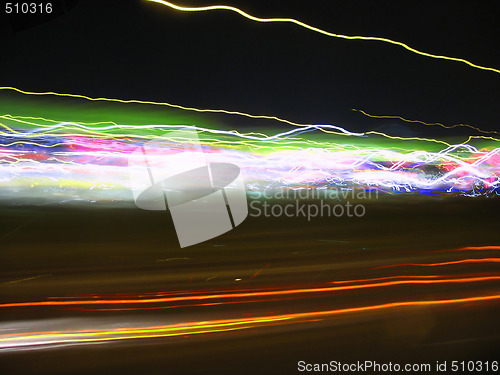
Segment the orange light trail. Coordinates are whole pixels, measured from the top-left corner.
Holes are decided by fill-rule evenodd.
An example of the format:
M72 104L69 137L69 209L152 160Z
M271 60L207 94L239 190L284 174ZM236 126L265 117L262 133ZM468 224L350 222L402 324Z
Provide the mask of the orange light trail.
M456 249L448 250L441 250L441 252L456 251L471 251L490 250L500 250L500 246L470 246L468 247L464 247Z
M206 333L225 332L280 324L303 323L310 321L311 319L322 320L335 315L358 313L403 307L426 306L433 306L466 303L492 301L500 299L500 294L480 296L452 299L396 302L374 305L327 310L242 318L192 322L159 326L128 328L118 328L107 330L81 331L53 331L30 333L21 333L0 335L0 347L6 348L11 347L54 344L77 343L118 340L191 335Z
M401 285L422 284L436 284L457 283L478 282L483 281L500 280L500 276L484 276L480 277L422 280L423 279L389 281L385 282L338 286L293 289L287 290L280 290L249 292L211 294L207 295L184 296L160 298L132 299L113 299L73 300L65 301L61 300L53 301L23 302L0 304L0 308L21 307L48 306L67 306L90 305L119 304L138 304L161 303L167 303L183 301L189 301L223 299L264 297L290 295L303 294L332 292L391 286Z
M265 269L271 265L269 264L267 264L267 265L260 269L254 274L247 279L251 279L255 277L259 274Z
M436 263L407 263L390 265L375 267L372 269L388 268L392 267L409 266L430 267L448 265L458 264L477 263L500 263L500 258L484 258L480 259L465 259L461 260L444 262Z
M334 284L338 284L353 283L371 281L389 280L394 279L434 279L440 277L440 275L431 275L417 276L401 275L399 276L391 276L375 278L363 279L353 280L349 280L333 281L330 283Z

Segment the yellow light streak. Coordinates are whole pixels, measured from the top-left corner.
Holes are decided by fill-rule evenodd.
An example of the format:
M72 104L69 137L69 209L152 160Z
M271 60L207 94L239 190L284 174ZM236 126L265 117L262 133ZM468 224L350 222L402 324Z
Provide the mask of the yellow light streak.
M238 8L225 5L216 5L197 7L192 7L180 6L164 0L145 0L160 4L171 8L175 10L186 12L197 12L219 10L226 10L234 12L244 17L253 21L265 23L291 23L315 32L331 37L349 40L356 40L375 41L387 43L401 47L411 52L419 55L436 59L440 59L464 63L474 68L488 71L492 71L496 73L500 73L500 70L475 64L467 60L461 58L432 54L418 50L402 42L392 40L387 38L367 36L351 36L333 33L310 25L292 18L262 18L251 15Z
M500 132L496 131L488 131L466 124L444 125L445 124L435 122L433 123L429 123L418 120L407 119L403 117L396 115L376 115L370 114L362 110L358 109L352 109L352 111L358 112L364 115L371 118L384 119L397 119L409 123L417 123L429 126L440 126L447 129L450 129L458 127L466 127L477 131L482 133L489 134L500 134Z

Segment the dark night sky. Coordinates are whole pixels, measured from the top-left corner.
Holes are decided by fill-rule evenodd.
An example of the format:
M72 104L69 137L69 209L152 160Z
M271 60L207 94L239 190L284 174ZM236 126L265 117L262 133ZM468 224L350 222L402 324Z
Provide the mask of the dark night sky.
M188 106L237 110L257 114L275 115L300 122L337 124L353 130L368 130L384 125L381 121L368 119L349 110L354 107L375 114L397 114L409 118L449 124L468 123L488 130L499 130L500 74L479 70L460 63L422 57L395 46L379 42L349 41L327 37L291 24L265 24L253 22L227 11L183 13L146 1L65 1L65 9L60 8L61 2L54 1L59 16L35 26L32 18L8 18L3 14L0 20L4 34L0 59L0 85L12 86L31 91L52 91L119 98L164 101ZM500 68L499 45L500 27L498 21L499 1L356 1L338 0L294 1L226 1L222 0L184 1L180 4L193 5L226 4L236 6L254 15L264 17L292 17L335 33L385 37L401 41L426 52L464 58L480 65ZM427 127L415 135L431 135L437 131ZM237 128L239 119L235 117L233 126Z

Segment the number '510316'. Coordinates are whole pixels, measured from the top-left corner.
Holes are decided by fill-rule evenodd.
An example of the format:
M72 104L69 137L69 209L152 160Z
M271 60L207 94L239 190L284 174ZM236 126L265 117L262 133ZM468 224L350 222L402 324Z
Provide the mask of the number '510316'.
M21 3L15 2L7 2L5 5L5 13L10 14L47 14L52 13L53 10L52 3L48 2L49 3L34 3L36 2L29 3L25 2Z

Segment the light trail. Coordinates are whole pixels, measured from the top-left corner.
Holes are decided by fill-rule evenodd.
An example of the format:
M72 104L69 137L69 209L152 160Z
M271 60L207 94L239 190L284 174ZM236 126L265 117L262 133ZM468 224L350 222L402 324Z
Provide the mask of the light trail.
M91 127L76 123L61 123L52 126L25 132L11 131L21 136L39 136L38 131L43 129L44 132L55 130L69 126L89 131L100 131L116 129L139 129L143 130L150 129L159 129L163 130L178 129L190 129L203 132L207 132L215 134L220 134L231 135L247 139L261 141L266 141L278 139L283 139L295 134L301 134L305 132L316 130L326 130L338 135L342 134L359 137L364 135L364 133L359 133L351 132L341 127L333 125L311 125L293 129L270 136L260 133L240 133L235 130L220 130L201 127L193 125L111 125L98 127L94 126ZM60 136L58 133L51 136ZM261 136L256 136L252 134L258 134ZM32 122L31 125L37 125ZM7 127L1 123L1 126ZM3 133L4 136L9 133Z
M224 130L194 125L135 124L120 124L110 121L81 123L77 122L61 122L41 117L7 115L1 115L0 169L6 178L0 180L0 188L17 188L25 186L38 189L46 187L68 187L72 179L82 199L92 201L101 200L102 187L113 187L120 200L130 200L130 182L128 178L128 158L131 152L145 141L154 138L160 140L155 154L159 159L173 150L172 143L184 143L188 140L169 137L170 132L180 129L193 129L199 132L204 151L212 162L226 162L238 165L245 173L247 186L256 192L270 188L297 189L306 186L316 189L329 189L333 187L372 189L383 192L403 192L423 194L461 194L467 196L498 195L500 191L500 147L492 142L500 141L492 137L472 136L466 140L480 139L483 149L470 144L451 144L445 141L434 139L394 137L378 132L355 133L333 125L303 125L271 135L257 132L241 133L235 130ZM41 95L71 96L93 100L108 100L103 98L90 98L79 95L49 93L39 93ZM328 139L318 139L319 134L311 135L312 131L320 131L328 135ZM446 148L430 151L442 143ZM435 144L416 145L420 140ZM84 191L85 187L95 190L91 194ZM115 99L109 101L140 102ZM32 93L9 88L28 95ZM18 190L16 197L23 199ZM391 140L381 140L378 135Z
M449 265L461 264L478 263L500 263L500 258L483 258L479 259L466 259L453 261L434 263L408 263L389 265L377 267L373 269L385 268L396 267L407 266L430 267Z
M0 347L2 349L57 344L80 343L88 343L93 342L162 337L169 337L183 335L195 335L220 332L224 332L282 324L308 323L311 319L324 320L337 315L352 314L405 307L426 306L433 306L484 302L500 300L500 294L493 295L477 296L462 298L396 302L356 307L293 313L218 320L208 320L159 326L134 327L92 330L72 330L37 332L28 332L0 335Z
M362 110L358 109L353 109L351 110L362 114L367 117L379 119L397 119L409 123L415 123L422 124L428 126L439 126L447 129L451 129L459 127L464 127L469 128L481 133L488 134L500 134L500 132L496 131L489 131L478 128L471 125L466 124L444 125L445 124L435 122L433 123L424 122L419 120L415 120L407 119L403 117L396 115L376 115L370 114Z
M202 295L194 295L158 298L111 299L71 300L66 301L62 300L53 301L26 302L8 303L0 304L0 308L26 307L45 306L67 306L90 305L119 304L125 305L132 304L167 303L177 302L224 299L265 297L291 295L332 292L394 286L398 285L431 284L465 283L500 280L500 276L485 276L481 277L459 278L423 280L421 279L390 281L385 282L338 286L304 288L285 290L258 291L225 293ZM500 262L500 258L496 261Z
M257 276L265 269L271 265L269 264L267 264L267 265L263 267L260 269L247 279L248 280L253 278Z
M339 126L328 124L310 124L300 123L274 116L262 115L255 115L243 112L220 109L202 109L163 102L146 101L133 99L127 100L112 98L106 98L102 97L94 98L88 96L77 94L58 93L50 91L46 92L34 92L22 90L14 87L6 86L0 86L0 90L12 90L25 95L46 96L53 96L74 98L92 101L98 101L115 102L125 104L145 104L150 105L165 106L178 109L203 113L220 113L230 115L236 115L256 119L263 119L276 121L290 125L300 127L306 127L308 130L314 128L326 133L332 133L331 128L341 132L333 132L333 134L340 134L360 136L361 135L378 135L389 139L411 141L413 140L441 144L448 146L453 145L441 140L418 137L404 137L392 136L382 132L372 131L361 133L353 133ZM473 139L486 139L494 141L500 141L500 140L492 137L470 136L464 143L467 143ZM229 132L235 132L234 130Z
M485 246L471 246L454 249L440 250L434 252L444 252L463 251L482 251L491 250L495 251L500 250L500 246L489 245Z
M234 12L244 17L253 21L265 23L291 23L312 31L331 37L349 40L357 40L374 41L387 43L401 47L415 54L435 59L440 59L464 63L474 68L500 73L500 70L475 64L465 59L433 54L418 50L404 43L386 38L365 36L350 36L332 33L327 31L307 24L298 20L291 18L262 18L251 15L238 8L225 5L216 5L196 7L192 7L180 6L170 2L162 0L145 0L147 1L157 3L178 11L189 12L199 12L219 10L225 10Z
M165 102L161 102L138 100L134 99L128 100L101 97L99 98L94 98L84 95L60 93L48 91L49 92L34 92L22 90L14 87L6 86L0 86L0 90L12 90L25 95L48 96L52 96L67 97L87 100L90 101L100 101L113 102L125 104L143 104L159 106L164 106L177 109L202 113L218 113L241 116L256 119L272 120L295 126L309 126L313 124L307 124L299 123L273 116L263 115L255 115L243 112L220 109L203 109L179 105Z
M350 183L359 186L365 185L385 189L392 189L405 185L410 190L422 188L438 190L442 186L464 192L469 191L477 181L482 184L482 189L495 191L499 184L500 166L498 154L499 149L475 154L483 156L463 160L451 155L452 148L436 153L420 151L407 154L384 150L372 149L347 151L322 149L303 149L293 146L294 150L281 149L280 143L270 145L268 155L259 155L248 150L255 145L236 142L228 142L232 149L223 147L218 140L203 140L210 149L206 151L215 162L230 162L238 165L245 170L248 181L280 181L279 188L299 187L301 183L332 185ZM123 189L127 189L127 161L129 153L137 146L129 141L109 140L100 143L91 137L70 137L59 142L45 144L38 142L21 140L4 144L10 147L37 147L56 150L49 153L34 152L30 149L21 152L2 152L0 168L10 168L11 172L18 176L22 185L22 177L35 173L44 185L54 180L58 173L68 176L68 172L75 173L74 180L83 179L94 182L98 177L101 183L112 184ZM165 136L165 148L158 148L157 157L160 158L171 151L168 136ZM423 174L422 169L426 166L442 165L434 175ZM105 172L109 168L116 168L111 175ZM14 180L10 179L7 186L13 186ZM263 145L255 144L257 149Z
M252 132L248 133L240 133L235 130L220 130L189 125L119 125L115 123L105 126L88 126L87 124L79 123L60 122L50 126L46 126L31 122L24 121L10 115L0 115L0 118L34 126L38 128L24 132L13 130L9 126L0 123L0 126L5 128L9 132L0 132L0 135L16 138L67 137L76 137L81 135L78 133L49 133L60 129L64 130L68 129L82 131L93 138L123 140L127 140L132 141L132 138L145 139L150 139L152 136L143 136L138 134L126 133L115 134L104 132L117 129L124 130L138 130L142 131L147 130L157 130L166 131L174 129L193 129L198 131L207 133L234 136L238 138L264 142L282 142L286 139L291 139L294 141L308 143L328 149L330 143L326 142L310 142L310 140L299 138L291 138L292 135L298 135L315 130L333 129L339 131L333 133L329 130L327 131L332 134L341 135L341 134L360 137L369 134L384 134L379 132L354 133L333 125L319 125L309 126L299 129L295 129L270 136L265 134ZM471 152L480 152L474 147L467 144L461 144L451 145L445 142L434 140L449 146L445 149L440 151L436 154L443 157L461 148ZM499 150L483 155L485 159L489 158ZM44 147L44 145L36 143L37 146ZM43 119L47 121L55 122L54 120ZM412 138L402 138L405 140L411 140ZM475 164L482 162L479 159ZM163 137L166 141L169 138ZM414 139L421 140L419 137ZM12 144L6 144L6 147ZM457 158L455 161L460 162Z

